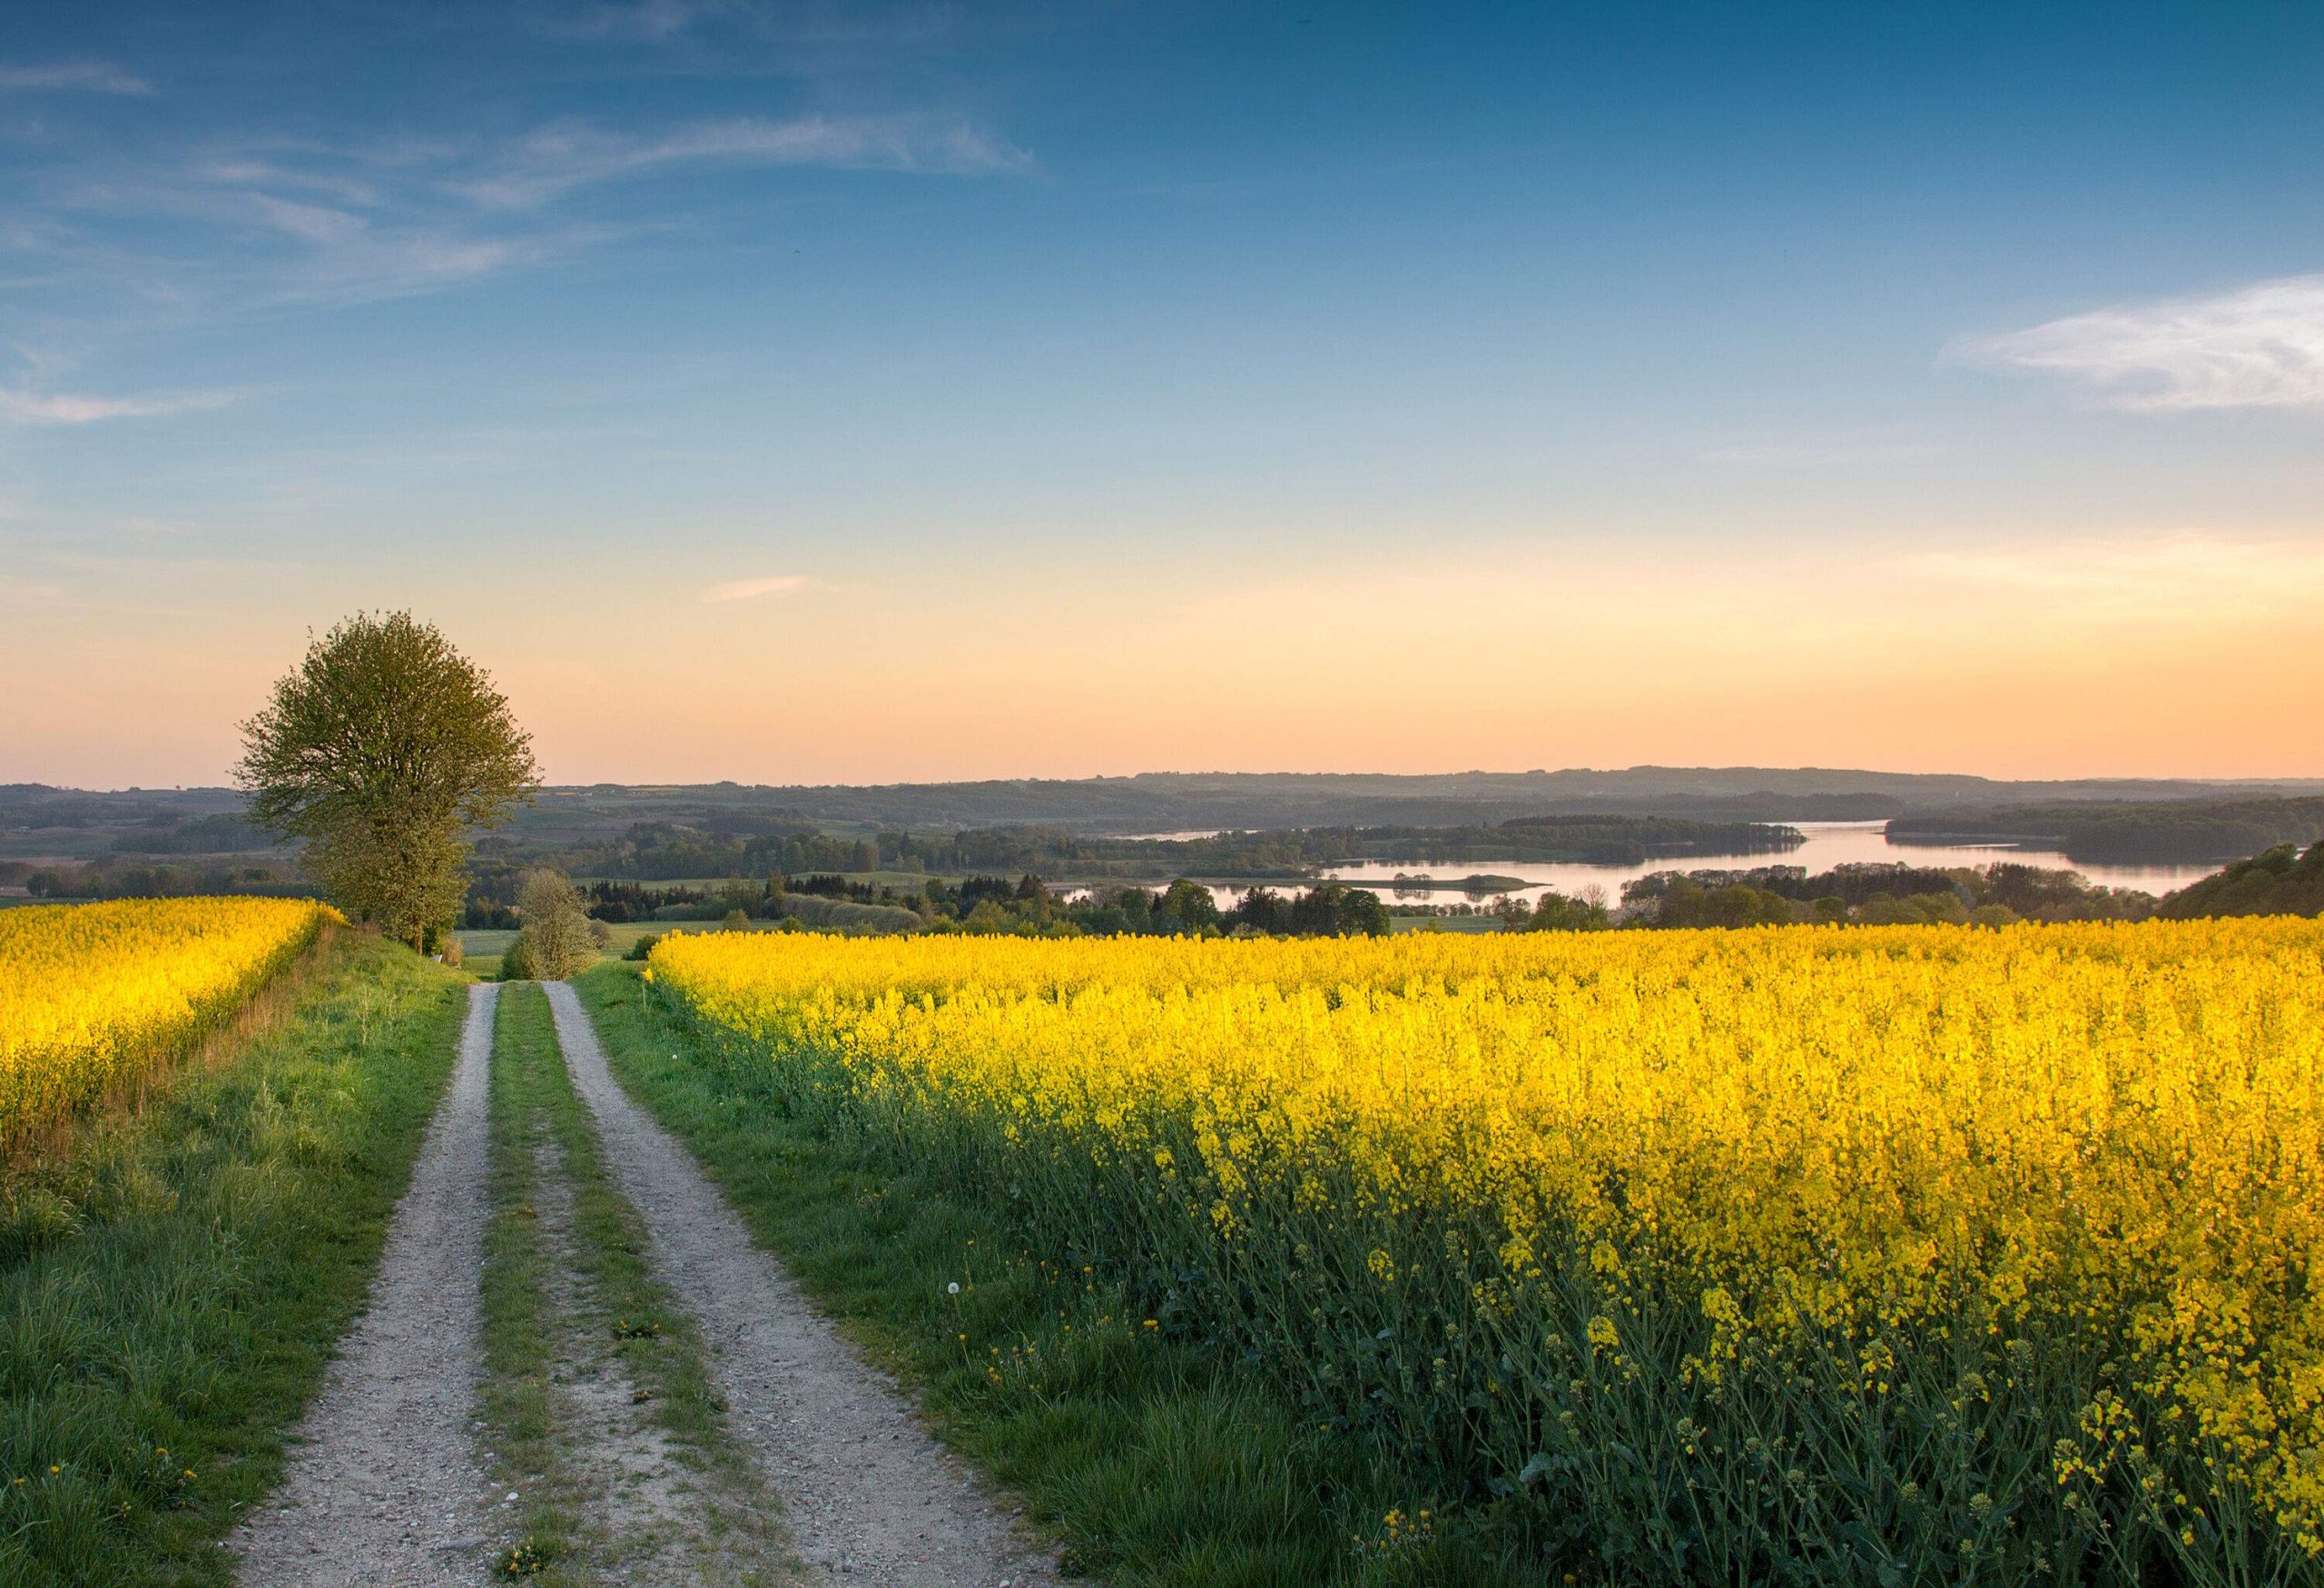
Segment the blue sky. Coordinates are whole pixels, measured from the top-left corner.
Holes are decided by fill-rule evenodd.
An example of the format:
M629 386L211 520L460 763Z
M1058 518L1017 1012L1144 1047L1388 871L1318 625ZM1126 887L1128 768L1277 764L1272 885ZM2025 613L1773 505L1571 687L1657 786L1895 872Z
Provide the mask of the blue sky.
M0 708L0 780L207 782L231 759L232 726L313 628L354 607L412 605L494 666L563 777L914 778L1206 765L1400 767L1730 760L1859 762L2018 773L2324 772L2303 636L2324 580L2324 7L2260 6L1330 7L594 5L17 6L0 54L0 665L41 685Z

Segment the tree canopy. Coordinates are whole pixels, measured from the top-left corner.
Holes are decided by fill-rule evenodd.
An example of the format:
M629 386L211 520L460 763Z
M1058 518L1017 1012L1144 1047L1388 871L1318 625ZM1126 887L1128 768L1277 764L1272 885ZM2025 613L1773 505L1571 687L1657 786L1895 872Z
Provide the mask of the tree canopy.
M2303 855L2296 844L2279 844L2165 897L2157 913L2171 919L2274 914L2316 915L2324 912L2324 841L2309 845Z
M255 823L304 841L306 863L330 896L350 912L421 947L428 930L451 920L462 902L468 830L497 825L540 786L529 740L487 674L458 651L439 630L403 612L350 617L311 644L300 666L276 684L270 705L242 725L246 751L235 772Z

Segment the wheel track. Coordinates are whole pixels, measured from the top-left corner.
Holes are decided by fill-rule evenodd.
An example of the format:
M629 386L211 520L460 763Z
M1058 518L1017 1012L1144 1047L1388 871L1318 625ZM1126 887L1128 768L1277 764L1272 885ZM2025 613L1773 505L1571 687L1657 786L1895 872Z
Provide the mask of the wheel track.
M498 987L473 985L453 1082L428 1129L409 1187L396 1208L364 1313L343 1338L320 1393L302 1420L281 1486L231 1540L246 1588L465 1588L487 1582L490 1534L485 1481L472 1445L481 1358L480 1277L487 1198L488 1079Z

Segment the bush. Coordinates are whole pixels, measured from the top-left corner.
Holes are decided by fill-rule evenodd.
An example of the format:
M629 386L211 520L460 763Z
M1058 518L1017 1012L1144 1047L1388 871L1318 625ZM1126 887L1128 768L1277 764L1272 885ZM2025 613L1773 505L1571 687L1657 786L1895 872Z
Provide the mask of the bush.
M503 962L503 979L563 980L587 968L598 959L598 942L577 893L564 873L545 869L528 874L522 892L519 910L524 924Z

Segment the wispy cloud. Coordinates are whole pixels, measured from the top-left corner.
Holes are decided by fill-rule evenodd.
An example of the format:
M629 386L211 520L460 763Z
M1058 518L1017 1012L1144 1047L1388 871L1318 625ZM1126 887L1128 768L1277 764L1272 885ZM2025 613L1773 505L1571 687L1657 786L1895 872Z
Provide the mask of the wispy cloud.
M2229 609L2270 610L2324 600L2324 545L2279 538L2241 537L2192 529L2166 535L2118 538L2081 538L1927 551L1903 557L1900 571L1924 579L2068 600L2087 616L2217 616Z
M110 63L85 60L36 64L0 64L0 92L91 93L129 96L151 94L150 83Z
M482 237L434 228L375 228L353 216L344 227L320 214L310 216L308 229L283 228L315 246L285 272L278 296L292 301L357 302L407 297L485 277L511 265L544 257L555 243L549 237Z
M977 175L1023 169L1033 163L1029 153L964 123L939 123L918 117L837 118L816 115L781 121L748 117L694 123L649 136L608 132L575 123L541 129L511 147L494 169L455 185L480 204L507 208L533 208L577 187L626 178L675 165L711 163Z
M691 35L722 29L724 35L748 42L805 45L911 44L956 33L980 19L960 6L918 0L532 0L517 7L517 15L536 32L559 39L670 45Z
M2057 375L2085 383L2108 405L2134 411L2166 412L2223 408L2324 406L2324 272L2265 281L2221 294L2115 306L2047 322L2019 332L1958 342L1953 352L1970 360Z
M232 155L209 158L196 163L191 173L196 181L227 186L321 192L343 204L371 206L382 202L378 185L359 176L334 171L308 170L280 161Z
M183 261L157 256L139 248L113 252L87 241L88 232L43 239L39 252L78 261L84 278L109 275L143 298L176 302L339 303L382 301L435 291L542 258L557 246L603 235L605 231L532 222L517 228L479 226L465 203L448 201L439 187L381 197L359 178L337 176L334 166L309 173L272 162L210 158L193 163L178 181L92 183L73 193L65 211L78 220L167 216L207 229L227 245Z
M74 426L119 419L149 418L220 408L234 400L234 393L217 390L200 390L127 398L114 398L0 390L0 420L19 424Z
M314 243L340 244L369 232L370 222L364 217L343 209L290 200L261 192L250 195L251 207L261 222L276 230Z
M819 169L974 175L1028 168L1031 155L970 123L911 113L861 117L741 118L624 130L573 120L513 137L325 143L280 139L211 144L162 169L71 169L44 202L0 216L0 253L42 268L14 278L46 285L110 283L140 305L183 315L208 308L375 301L428 293L610 246L667 224L653 212L586 221L560 217L556 201L576 190L684 169ZM198 229L208 234L200 247L181 246ZM639 209L658 211L659 194L647 194ZM183 224L156 229L155 217Z
M790 593L811 587L814 581L803 575L786 575L740 579L714 585L702 591L701 600L705 603L721 603L752 599L772 595Z
M1725 467L1775 469L1818 469L1923 460L1937 455L1939 449L1928 443L1813 439L1805 440L1731 445L1699 453L1697 461Z
M573 37L664 41L682 33L707 17L730 14L735 7L727 0L628 0L615 4L595 4L539 14L536 19L544 31Z

